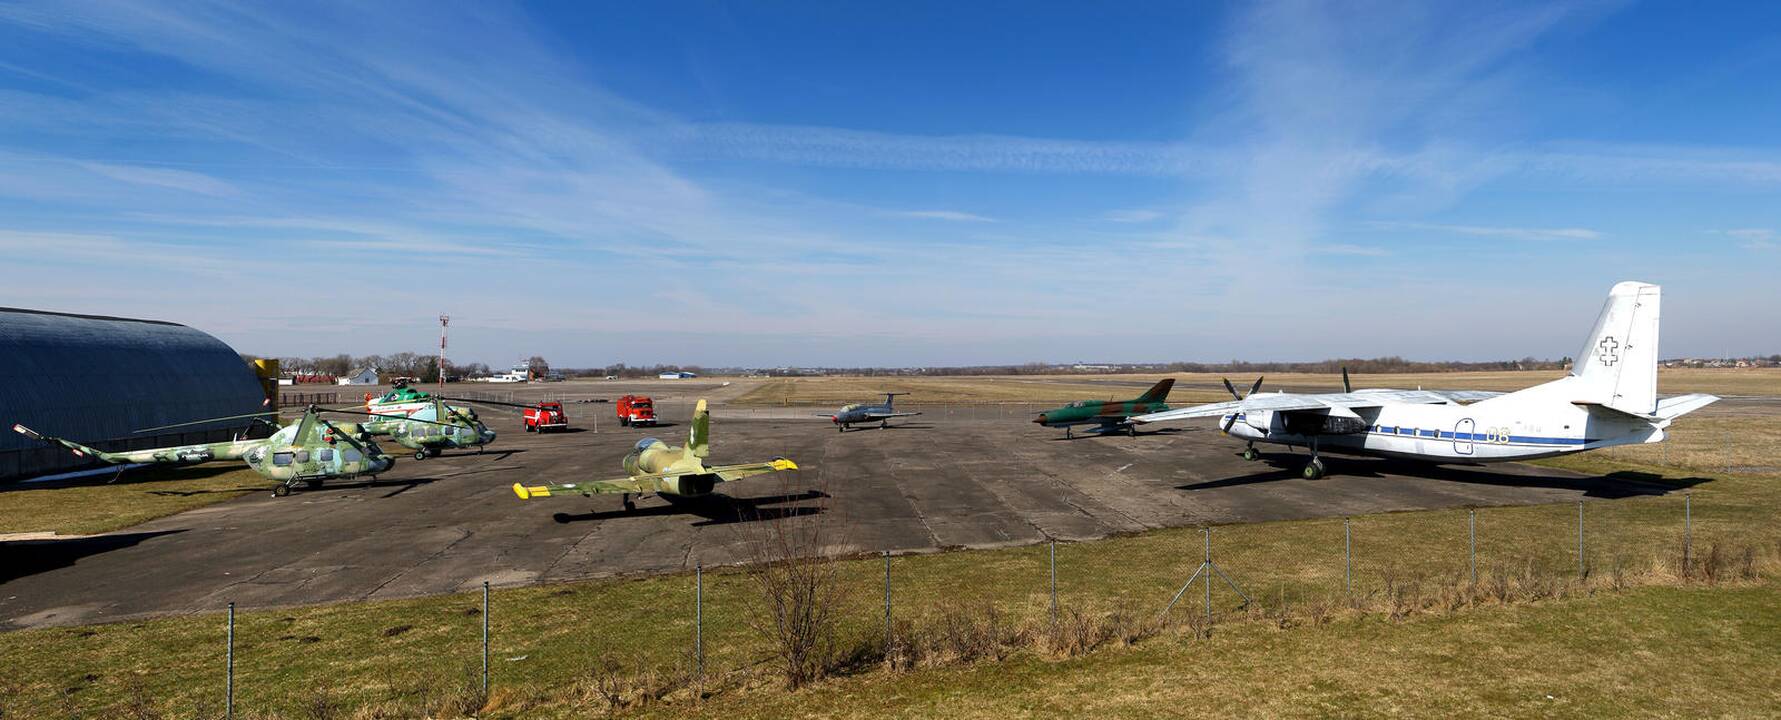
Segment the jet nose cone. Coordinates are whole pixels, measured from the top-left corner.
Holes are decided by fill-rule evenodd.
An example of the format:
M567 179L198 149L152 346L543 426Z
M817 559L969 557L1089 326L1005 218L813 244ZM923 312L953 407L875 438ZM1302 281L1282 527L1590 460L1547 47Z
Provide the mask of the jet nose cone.
M1047 416L1044 414L1039 414L1032 422L1043 425L1047 421Z

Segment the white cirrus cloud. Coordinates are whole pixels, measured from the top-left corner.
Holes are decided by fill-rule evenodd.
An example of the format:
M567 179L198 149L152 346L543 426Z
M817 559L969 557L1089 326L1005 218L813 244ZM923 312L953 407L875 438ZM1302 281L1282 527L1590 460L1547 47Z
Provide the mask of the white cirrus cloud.
M1483 237L1497 237L1528 240L1595 240L1605 236L1600 231L1583 228L1556 228L1470 225L1411 222L1375 222L1368 225L1375 229L1394 231L1432 232Z

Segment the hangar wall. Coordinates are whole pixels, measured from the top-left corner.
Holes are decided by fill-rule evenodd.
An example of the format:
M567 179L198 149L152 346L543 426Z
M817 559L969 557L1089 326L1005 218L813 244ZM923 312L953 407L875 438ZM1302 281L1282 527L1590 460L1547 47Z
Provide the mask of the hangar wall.
M11 430L16 422L47 434L65 437L108 451L225 440L246 425L240 419L153 433L135 433L136 429L260 411L265 396L252 368L227 344L199 330L169 322L0 308L0 482L96 466L60 447L33 441Z

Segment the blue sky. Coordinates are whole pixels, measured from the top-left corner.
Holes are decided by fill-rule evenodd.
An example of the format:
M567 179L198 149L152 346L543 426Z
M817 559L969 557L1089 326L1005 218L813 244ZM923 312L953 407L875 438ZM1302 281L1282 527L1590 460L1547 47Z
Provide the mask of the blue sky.
M0 305L169 319L205 329L245 352L280 355L422 351L434 344L437 314L453 315L453 357L497 364L539 353L564 366L668 362L720 365L917 365L1089 360L1317 359L1344 355L1482 359L1573 354L1613 282L1633 278L1665 285L1664 355L1781 353L1781 6L1608 3L795 3L0 3Z

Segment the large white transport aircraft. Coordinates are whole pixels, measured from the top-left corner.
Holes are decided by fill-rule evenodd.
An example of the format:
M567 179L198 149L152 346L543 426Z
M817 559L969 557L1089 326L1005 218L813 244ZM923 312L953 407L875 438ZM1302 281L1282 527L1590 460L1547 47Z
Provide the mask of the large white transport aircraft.
M1137 416L1134 422L1146 423L1219 416L1225 433L1249 441L1243 457L1257 460L1256 441L1307 448L1311 455L1302 472L1307 480L1323 477L1326 470L1319 451L1448 463L1472 464L1534 459L1621 445L1660 442L1673 419L1719 400L1715 395L1693 394L1661 399L1656 395L1660 286L1637 282L1615 284L1585 346L1567 377L1512 393L1373 389L1329 394L1256 393L1260 379L1246 397L1231 389L1236 400Z

